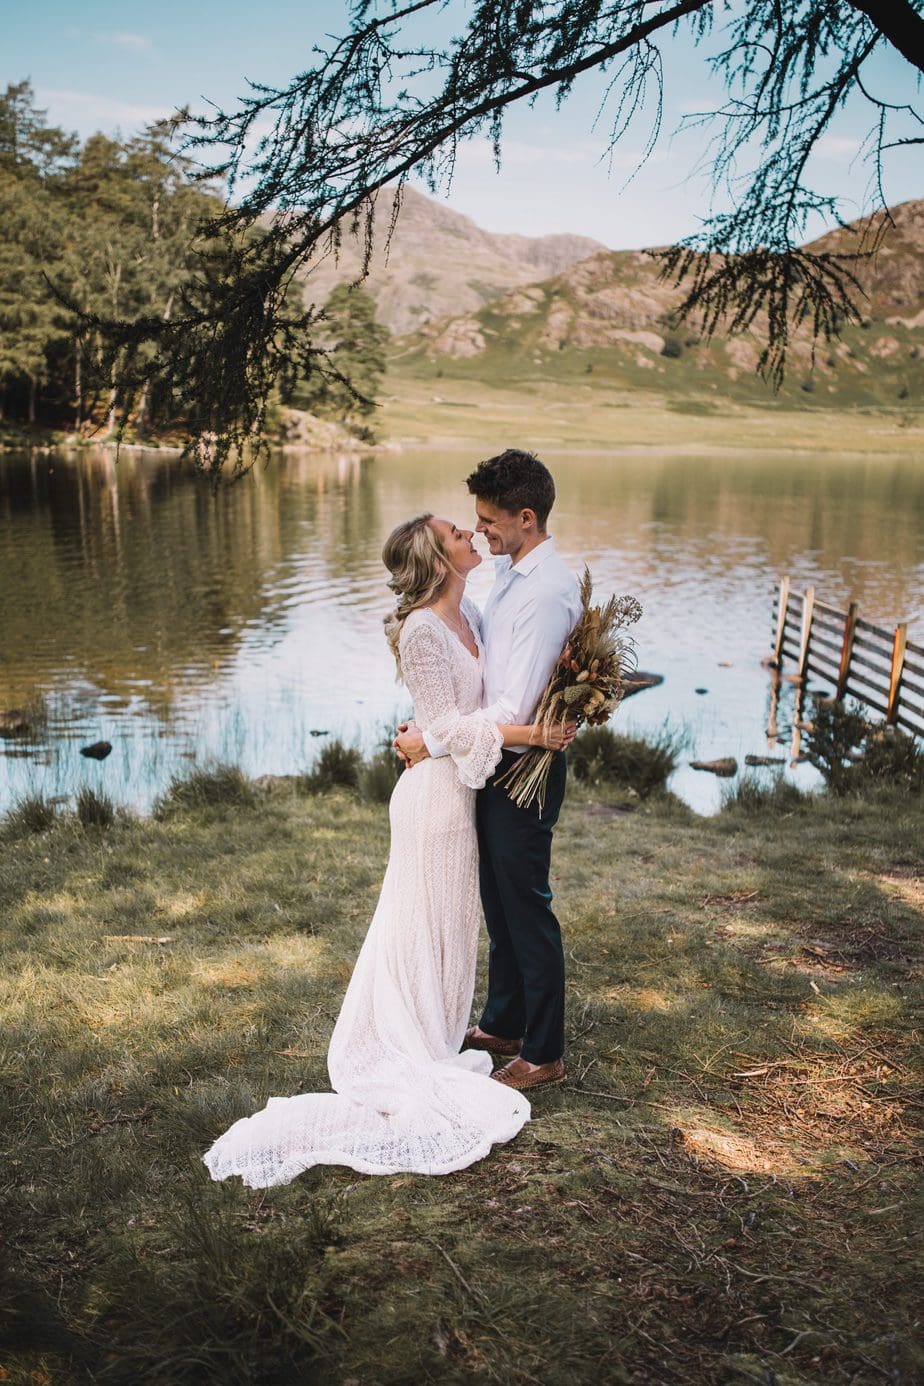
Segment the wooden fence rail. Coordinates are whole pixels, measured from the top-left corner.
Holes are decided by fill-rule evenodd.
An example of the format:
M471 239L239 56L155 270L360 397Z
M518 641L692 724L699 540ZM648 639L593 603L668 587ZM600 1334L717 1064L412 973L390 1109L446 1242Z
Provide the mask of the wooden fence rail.
M913 735L924 738L924 648L908 641L906 622L888 631L861 618L855 601L844 612L817 599L813 586L801 593L792 591L789 578L784 576L776 586L776 614L773 657L777 668L781 670L785 655L795 660L794 678L804 681L812 673L831 686L837 699L850 695L883 715L887 723L896 725Z

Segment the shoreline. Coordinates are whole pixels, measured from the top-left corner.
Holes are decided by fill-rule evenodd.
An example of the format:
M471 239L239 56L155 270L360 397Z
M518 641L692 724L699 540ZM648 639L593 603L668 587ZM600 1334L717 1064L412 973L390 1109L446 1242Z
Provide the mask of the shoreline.
M539 451L565 451L576 456L616 454L636 457L666 451L693 458L714 454L731 458L744 450L812 457L821 466L828 458L855 459L871 456L918 459L924 456L924 411L859 405L850 408L794 407L769 399L763 402L704 399L702 410L686 398L534 378L513 387L452 376L433 381L413 376L390 375L377 417L381 437L369 444L341 425L292 409L268 443L273 452L370 455L439 449L456 453L519 437ZM180 457L183 443L157 438L121 442L42 431L5 436L0 428L0 454L52 455L57 452L155 453Z

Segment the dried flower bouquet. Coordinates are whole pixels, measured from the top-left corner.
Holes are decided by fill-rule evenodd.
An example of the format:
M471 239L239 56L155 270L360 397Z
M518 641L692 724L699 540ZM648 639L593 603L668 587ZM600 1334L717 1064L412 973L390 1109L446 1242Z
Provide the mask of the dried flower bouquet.
M581 615L551 675L536 712L535 721L547 727L572 721L600 726L612 716L623 694L626 677L635 669L635 643L625 629L639 620L643 610L637 600L632 596L612 597L603 607L591 605L593 583L589 569L585 566L581 584ZM547 750L533 749L523 754L498 782L506 787L510 798L520 807L527 807L537 800L541 811L544 805L550 767L555 753Z

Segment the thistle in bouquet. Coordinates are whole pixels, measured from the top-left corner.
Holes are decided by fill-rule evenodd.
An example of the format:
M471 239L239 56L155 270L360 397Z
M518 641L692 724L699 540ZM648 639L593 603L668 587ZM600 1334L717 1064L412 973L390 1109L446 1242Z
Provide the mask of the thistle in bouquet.
M593 583L589 569L585 566L580 588L581 615L553 671L538 706L534 721L547 728L568 723L602 725L613 715L624 693L626 680L636 667L635 644L626 629L638 621L643 611L639 603L633 596L611 597L605 605L591 605ZM550 768L555 752L534 749L518 757L517 763L498 782L505 785L510 798L520 807L527 807L537 800L541 811L544 806Z

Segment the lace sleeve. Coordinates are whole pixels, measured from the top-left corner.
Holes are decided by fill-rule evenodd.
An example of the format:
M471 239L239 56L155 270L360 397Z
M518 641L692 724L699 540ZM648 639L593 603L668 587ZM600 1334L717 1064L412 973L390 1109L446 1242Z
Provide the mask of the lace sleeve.
M454 761L460 780L470 789L482 788L500 759L502 736L497 725L479 710L466 714L459 713L447 660L447 652L439 632L428 622L418 621L411 624L406 623L400 639L400 654L403 677L414 703L415 715L421 727L435 736Z

